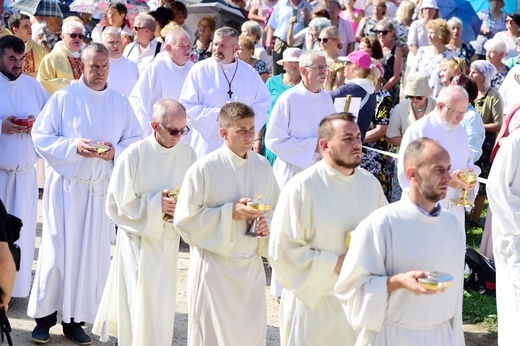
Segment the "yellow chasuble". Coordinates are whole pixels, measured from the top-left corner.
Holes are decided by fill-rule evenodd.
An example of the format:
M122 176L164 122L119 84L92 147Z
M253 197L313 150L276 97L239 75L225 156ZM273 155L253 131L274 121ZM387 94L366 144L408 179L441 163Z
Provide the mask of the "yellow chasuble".
M37 75L37 79L48 92L52 94L58 90L71 84L77 80L82 75L83 67L80 58L75 58L70 50L65 47L62 41L58 41L51 52L44 57L40 65L39 70Z
M31 39L29 39L26 44L26 53L24 66L23 73L32 77L35 78L42 60L47 53L43 46Z
M12 33L6 28L4 28L0 27L0 37L7 35L12 35Z

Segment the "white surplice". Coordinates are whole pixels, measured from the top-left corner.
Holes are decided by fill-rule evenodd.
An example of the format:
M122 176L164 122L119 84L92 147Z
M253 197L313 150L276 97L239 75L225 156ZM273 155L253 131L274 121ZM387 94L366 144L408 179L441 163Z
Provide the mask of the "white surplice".
M244 236L248 226L246 220L237 221L232 218L234 203L245 196L254 199L257 194L262 194L261 201L276 206L278 195L278 188L270 165L266 159L250 150L245 159L236 155L224 144L220 149L198 160L188 171L181 188L174 218L175 227L184 240L191 245L188 285L188 346L213 345L240 346L246 344L250 346L266 346L266 317L265 274L261 257L267 255L267 240ZM266 213L266 218L270 220L270 213Z
M441 209L439 216L427 216L406 197L400 201L375 211L361 223L352 234L351 244L334 291L343 304L349 321L359 334L355 346L369 345L378 346L410 346L414 345L431 346L464 346L464 337L462 323L462 306L465 247L465 234L454 214ZM407 272L413 270L436 271L453 275L453 285L441 293L433 295L416 295L405 289L401 289L387 293L387 281L389 276Z
M32 265L34 254L38 200L38 188L35 167L38 158L30 134L21 133L9 134L0 132L0 197L6 208L7 212L20 218L23 223L19 239L16 243L21 249L20 271L16 275L16 279L12 297L25 297L29 295L32 279ZM24 117L32 115L36 118L50 96L34 78L22 74L19 78L13 81L8 81L0 75L0 121L9 116Z
M136 41L131 43L126 46L123 52L123 56L124 56L133 62L137 64L139 71L139 75L143 74L146 69L152 62L156 57L159 58L160 56L160 52L164 51L165 45L159 42L154 38L149 44L146 49L141 54L140 49L140 44ZM161 45L157 53L157 45Z
M110 63L109 74L107 82L108 86L124 95L128 98L138 80L139 76L139 72L138 68L136 64L122 55L119 59L110 58Z
M154 103L160 99L167 98L179 101L184 82L189 71L193 67L194 63L190 61L186 62L183 66L179 66L172 61L168 55L157 57L147 68L140 77L130 95L129 99L145 136L149 135L152 131L150 124L152 116Z
M266 129L265 139L266 147L274 153L277 157L273 167L274 174L281 189L296 174L313 165L321 156L316 151L318 139L318 125L325 116L336 113L332 100L329 94L323 90L317 93L310 92L301 82L294 87L282 93L276 102L272 110L269 123Z
M496 269L496 291L498 322L498 343L502 346L510 346L517 345L520 337L520 275L520 177L519 173L520 163L520 131L516 130L510 136L506 138L495 158L488 179L488 183L486 187L490 207L493 213L492 224L493 251Z
M469 138L464 128L460 124L454 128L448 128L442 122L438 113L434 110L411 125L406 131L403 136L399 151L398 168L398 179L403 191L408 192L409 187L409 183L405 173L403 161L405 151L408 144L415 140L423 137L427 137L436 141L449 153L451 165L451 172L459 169L463 171L467 169L471 169L477 173L481 172L480 168L473 163L473 152L469 144ZM452 205L451 201L455 201L461 197L461 189L456 189L449 186L447 192L445 199L440 202L442 207L450 211L456 215L463 230L465 229L465 222L464 207ZM468 199L473 201L478 190L478 182L475 187L468 192Z
M87 87L82 77L78 82L55 93L41 112L34 126L32 134L36 150L47 163L45 188L43 198L43 228L37 268L28 306L28 316L38 318L45 317L60 309L64 322L69 323L72 317L77 322L93 323L103 291L110 264L110 234L114 227L104 209L108 185L114 162L99 158L84 158L77 153L78 140L82 138L90 139L94 142L108 141L114 146L116 158L130 144L141 138L141 130L128 101L124 96L111 89L96 91Z
M193 131L191 138L191 145L195 150L199 158L219 148L224 143L219 132L220 128L218 117L220 110L228 101L241 102L253 108L255 115L255 127L258 132L265 123L271 100L270 94L258 73L253 67L237 59L232 64L220 64L212 57L195 64L188 74L181 93L180 102L186 107L188 116L188 125ZM230 88L233 95L227 94ZM228 79L231 85L228 84Z
M281 345L301 346L306 345L353 345L355 338L354 330L350 327L340 301L334 295L333 289L339 277L334 270L339 256L346 253L346 233L355 229L360 222L373 211L387 203L380 184L375 177L363 169L357 167L353 175L346 176L334 169L324 161L320 161L310 168L297 175L289 181L282 191L272 220L269 253L270 262L283 289L280 308L280 323Z
M174 229L172 223L163 221L161 198L163 189L174 190L181 185L187 170L196 159L196 153L182 140L170 149L159 145L153 134L142 140L133 144L124 151L116 162L108 190L107 201L107 211L114 223L118 225L116 248L107 282L93 329L94 333L100 335L103 341L109 335L117 337L119 344L129 346L152 345L172 345L176 298L177 261L179 245L179 235Z

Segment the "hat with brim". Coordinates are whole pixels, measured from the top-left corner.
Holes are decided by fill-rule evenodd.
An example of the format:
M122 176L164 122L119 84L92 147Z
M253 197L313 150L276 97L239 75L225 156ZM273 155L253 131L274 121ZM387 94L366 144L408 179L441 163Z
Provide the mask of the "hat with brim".
M299 48L287 48L283 53L283 58L277 61L278 66L279 65L283 65L284 62L299 62L299 59L300 55L304 52Z
M409 75L407 79L406 85L402 93L407 96L431 96L434 90L429 86L428 81L428 76L424 75L417 74L415 75Z
M420 9L421 10L425 8L431 8L439 10L439 8L436 0L423 0L421 4Z

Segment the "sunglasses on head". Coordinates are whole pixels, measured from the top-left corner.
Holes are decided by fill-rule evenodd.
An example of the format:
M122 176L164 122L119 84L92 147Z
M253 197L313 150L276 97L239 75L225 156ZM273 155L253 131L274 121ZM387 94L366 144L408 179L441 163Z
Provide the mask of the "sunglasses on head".
M406 96L407 99L414 99L420 101L422 101L424 98L424 96Z
M170 135L175 136L176 136L180 133L181 135L185 135L190 132L190 128L187 126L181 129L171 129L165 126L164 124L160 123L159 124L164 127L164 129L170 133Z
M320 43L324 43L324 44L328 43L329 40L334 40L331 38L317 38L317 41Z
M384 36L386 35L391 31L387 30L377 30L375 31L376 35L382 34Z
M75 39L77 38L82 39L85 37L83 34L79 34L73 33L71 34L67 34L70 38Z

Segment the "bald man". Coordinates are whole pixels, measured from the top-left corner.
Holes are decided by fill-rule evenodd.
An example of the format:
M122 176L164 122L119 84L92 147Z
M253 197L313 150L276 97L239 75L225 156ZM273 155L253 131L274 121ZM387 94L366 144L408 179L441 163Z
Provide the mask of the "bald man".
M336 296L343 301L349 322L358 332L357 345L404 345L444 346L465 345L462 325L462 307L463 273L465 250L465 233L453 214L442 209L438 203L447 195L451 166L449 153L437 142L426 137L410 142L404 153L404 172L409 184L409 194L400 201L379 209L368 216L355 230L335 288ZM432 275L434 271L450 274L453 278L453 285L443 291L428 290L418 282L419 278Z
M465 225L464 206L454 206L451 202L460 198L462 189L470 190L468 197L472 201L475 197L475 190L473 185L467 185L458 179L458 175L467 169L480 173L480 169L473 162L473 153L469 144L469 139L465 130L460 124L467 111L468 101L468 94L464 89L458 86L449 86L442 89L437 98L437 104L434 110L410 126L403 136L399 153L398 168L398 174L399 182L404 192L409 192L409 179L407 179L403 163L403 156L409 143L421 137L427 137L436 140L448 153L451 159L451 167L450 174L452 178L449 182L445 200L440 202L442 207L449 210L456 215L463 230Z
M150 126L153 131L151 135L132 145L122 153L115 165L107 196L108 212L113 222L119 226L116 245L116 251L112 261L110 273L93 329L94 333L100 335L102 340L108 340L108 335L117 337L120 345L172 345L176 299L177 260L179 244L179 237L171 219L164 218L165 214L174 215L176 200L168 195L180 186L187 170L196 159L195 151L180 138L190 131L186 124L186 110L179 102L169 99L160 99L154 105Z

